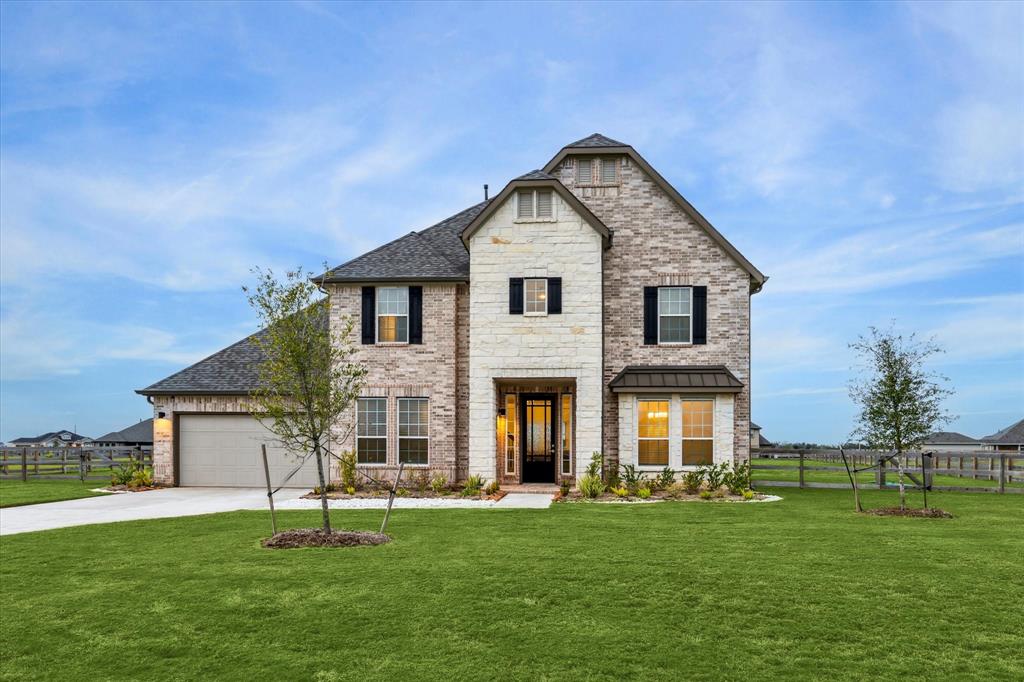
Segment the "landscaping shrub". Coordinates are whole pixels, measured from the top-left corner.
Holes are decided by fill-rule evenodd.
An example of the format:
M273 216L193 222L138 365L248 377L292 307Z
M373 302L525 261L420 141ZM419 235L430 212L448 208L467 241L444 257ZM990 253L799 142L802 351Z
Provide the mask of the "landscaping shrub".
M689 471L684 473L682 483L687 493L695 494L699 491L704 479L704 475L703 466L694 471Z
M424 470L418 472L412 477L411 482L419 494L425 493L429 486L431 481L429 473Z
M353 491L358 487L356 476L356 453L353 451L345 451L339 456L341 480L342 487L346 490L352 489Z
M489 496L497 493L500 489L500 485L498 481L494 480L487 484L484 490L485 494Z
M571 483L569 480L563 479L559 485L561 497L567 497L571 489Z
M728 463L723 463L720 465L707 465L701 468L704 468L703 477L707 482L709 490L714 491L721 487L724 479L729 469Z
M750 487L750 474L749 463L744 462L734 466L726 475L724 479L725 484L731 493L738 495Z
M598 452L594 452L585 474L578 482L578 486L582 494L588 498L595 498L604 492L605 484L602 478L601 473L603 462L603 455Z
M132 479L135 469L134 464L129 464L127 465L116 465L112 468L111 479L111 486L128 485Z
M714 494L709 490L702 490L699 494L700 499L705 500L709 500L713 498Z
M483 479L478 475L473 475L466 479L462 492L462 495L467 497L479 495L484 484Z
M641 485L637 490L637 494L640 499L650 499L652 492L650 487L646 485Z
M325 487L328 493L337 491L337 485L333 483L327 483ZM319 486L314 486L313 491L314 494L319 495L321 494L321 490Z
M629 492L625 486L620 485L619 487L610 488L610 490L616 497L623 498L628 496Z
M130 480L127 485L131 488L152 487L153 483L152 470L150 469L140 467L134 471Z
M667 489L675 483L676 479L676 471L666 466L659 474L656 479L656 484L658 488L663 490Z
M742 491L743 499L748 501L754 499L754 493L751 489L746 489Z
M635 465L629 464L619 466L621 469L621 479L625 486L631 493L635 493L643 480L643 474L639 471Z
M448 480L444 474L438 473L430 480L430 487L435 494L440 494L448 488Z

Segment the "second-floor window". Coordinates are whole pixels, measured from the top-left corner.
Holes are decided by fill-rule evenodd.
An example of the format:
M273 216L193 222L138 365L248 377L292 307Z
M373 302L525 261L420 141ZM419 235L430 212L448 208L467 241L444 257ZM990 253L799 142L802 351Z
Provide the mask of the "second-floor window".
M377 318L377 343L407 343L409 326L409 304L407 287L379 287L376 292Z
M546 314L548 311L548 280L545 278L534 278L530 279L525 279L525 314Z
M658 343L690 343L692 338L692 299L690 287L660 287L658 291Z
M553 217L553 192L549 190L520 190L517 194L517 209L516 214L517 218L526 220L535 219L547 219Z

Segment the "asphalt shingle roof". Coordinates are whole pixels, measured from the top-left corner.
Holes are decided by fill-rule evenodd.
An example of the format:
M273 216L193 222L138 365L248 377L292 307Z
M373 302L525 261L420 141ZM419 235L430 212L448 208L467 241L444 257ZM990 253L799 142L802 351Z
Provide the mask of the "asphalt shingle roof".
M630 145L611 139L599 133L595 133L565 146L568 148L591 148L614 147L625 147Z
M924 440L924 444L977 444L978 440L957 432L936 432L927 436Z
M489 201L484 201L419 232L412 232L332 269L325 274L325 282L342 282L388 280L465 280L469 278L469 254L460 237L462 230L485 208Z
M262 330L148 387L137 392L143 395L174 394L245 394L258 387L258 367L265 357L255 339L266 332Z
M78 434L68 430L61 430L48 432L36 437L20 437L9 442L13 444L36 443L52 439L57 437L63 433L67 433L71 434L71 438L69 442L75 442L83 440L91 440L89 437Z
M1024 444L1024 418L1016 423L994 434L981 438L982 442L993 444L1015 445Z
M556 180L555 176L549 174L541 170L537 170L535 169L516 178L513 180Z
M707 365L705 366L628 366L618 373L608 385L615 392L711 392L715 393L738 392L743 388L743 384L724 365Z
M107 442L120 443L153 443L153 419L150 418L139 422L120 431L114 431L94 439L97 442L103 443Z

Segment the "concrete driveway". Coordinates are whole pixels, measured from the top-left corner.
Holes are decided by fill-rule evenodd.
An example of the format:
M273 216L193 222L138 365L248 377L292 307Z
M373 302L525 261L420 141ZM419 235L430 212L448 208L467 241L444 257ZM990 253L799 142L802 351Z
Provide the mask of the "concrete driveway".
M114 494L96 497L0 509L0 535L5 535L65 527L112 522L189 516L229 511L268 508L265 489L243 488L168 488L140 493ZM301 489L284 489L275 494L275 502L294 499L308 491Z

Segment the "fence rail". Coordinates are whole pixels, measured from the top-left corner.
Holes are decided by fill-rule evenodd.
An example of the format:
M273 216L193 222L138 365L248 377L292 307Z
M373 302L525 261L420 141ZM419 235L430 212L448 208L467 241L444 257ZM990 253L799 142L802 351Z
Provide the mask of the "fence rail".
M907 478L906 487L939 491L982 492L1024 494L1024 487L1016 487L1015 483L1024 482L1024 452L998 451L927 452L904 452L904 473ZM770 459L784 461L796 461L796 466L788 465L751 463L751 486L843 489L851 487L849 482L808 481L807 477L818 473L847 474L846 466L832 466L843 462L842 457L838 450L786 450L770 449L757 452L756 459ZM874 467L874 486L881 490L890 489L898 485L886 476L895 472L896 468L887 462L892 453L866 450L853 450L845 453L852 468ZM936 475L992 482L996 485L936 485L933 480ZM768 480L769 474L762 477L757 474L761 472L779 471L797 472L797 480ZM872 485L857 483L864 487Z
M25 481L31 479L77 479L81 480L109 478L111 468L134 463L152 467L152 447L87 446L83 447L50 448L40 447L0 447L0 479L18 479Z

